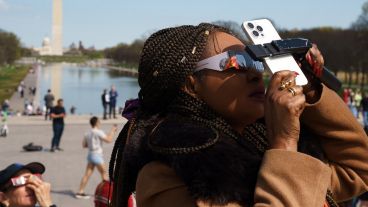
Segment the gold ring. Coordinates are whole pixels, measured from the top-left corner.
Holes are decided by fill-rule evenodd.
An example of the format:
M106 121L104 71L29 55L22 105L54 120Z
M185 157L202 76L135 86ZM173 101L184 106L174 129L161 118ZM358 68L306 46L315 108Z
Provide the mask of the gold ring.
M289 88L289 87L293 81L294 80L289 80L287 81L281 81L281 86L280 84L279 90L283 90L287 88Z
M296 95L296 92L294 88L290 87L286 89L293 95L291 96L294 96Z

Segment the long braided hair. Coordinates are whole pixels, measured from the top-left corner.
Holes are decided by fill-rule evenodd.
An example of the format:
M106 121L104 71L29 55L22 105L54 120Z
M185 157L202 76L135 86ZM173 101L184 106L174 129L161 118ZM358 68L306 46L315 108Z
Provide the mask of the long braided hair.
M138 70L139 74L138 81L140 86L139 99L141 105L136 114L136 116L125 125L114 145L109 168L110 179L114 181L113 202L113 206L120 207L126 207L129 195L135 191L135 184L139 170L146 164L153 159L149 152L155 149L149 149L143 144L147 136L168 113L176 113L187 114L189 118L206 126L213 128L226 134L234 139L243 146L250 150L255 150L261 159L264 152L267 148L267 142L265 136L265 126L262 122L253 124L246 129L243 134L239 134L234 130L230 126L224 119L211 109L202 101L185 94L181 90L187 76L192 75L197 63L200 59L205 49L210 35L217 31L221 31L231 34L231 32L225 28L206 23L202 23L197 26L188 25L164 29L157 32L150 36L145 43L142 51ZM175 150L168 148L161 153L190 153L190 150L184 150L181 152L175 152ZM208 147L215 143L217 140L211 140L204 146ZM246 143L241 143L245 141L241 137L246 137ZM202 150L198 147L193 150Z
M156 117L165 116L169 105L175 100L188 75L192 75L198 61L199 61L206 46L209 35L215 31L221 31L228 32L227 29L210 24L203 23L197 26L187 25L164 29L153 34L146 40L141 54L138 71L139 71L138 82L140 86L139 96L140 106L136 114L136 118L126 124L115 143L111 157L109 171L110 179L114 181L113 202L113 206L126 206L127 199L135 187L136 176L128 162L134 152L128 152L125 145L130 134L137 133L142 137L147 133L143 128L148 128L156 123ZM137 146L141 143L135 143Z

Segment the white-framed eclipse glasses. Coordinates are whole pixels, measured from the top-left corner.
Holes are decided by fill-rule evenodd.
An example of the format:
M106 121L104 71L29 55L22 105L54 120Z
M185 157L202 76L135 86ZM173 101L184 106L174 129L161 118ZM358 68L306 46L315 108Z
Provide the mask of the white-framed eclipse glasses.
M206 69L214 70L219 71L224 71L228 69L243 70L247 71L248 70L254 70L261 73L264 71L264 67L262 62L252 59L252 57L245 51L227 51L216 55L202 60L197 63L197 67L195 68L194 72L197 72Z

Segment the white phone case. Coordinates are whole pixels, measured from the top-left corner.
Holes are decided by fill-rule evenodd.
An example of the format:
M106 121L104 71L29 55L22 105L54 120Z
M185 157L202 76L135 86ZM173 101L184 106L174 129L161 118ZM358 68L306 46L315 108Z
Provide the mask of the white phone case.
M248 38L254 45L261 44L269 43L275 40L279 40L281 39L278 33L272 24L268 19L257 19L259 20L247 21L243 22L242 27ZM280 56L272 57L268 57L264 59L264 63L265 67L269 69L273 73L277 72L281 70L289 70L297 72L299 74L296 78L296 85L307 85L308 81L304 74L296 62L292 55L282 55Z

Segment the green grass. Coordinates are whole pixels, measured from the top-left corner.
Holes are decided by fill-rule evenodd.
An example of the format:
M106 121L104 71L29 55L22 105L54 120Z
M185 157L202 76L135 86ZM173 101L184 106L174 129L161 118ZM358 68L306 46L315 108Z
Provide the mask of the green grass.
M5 99L9 99L12 95L17 89L17 87L22 80L24 79L28 72L28 66L13 66L9 65L11 66L0 66L0 104L2 104Z
M65 55L63 56L39 56L38 58L41 60L47 62L45 63L56 62L60 62L77 63L83 63L90 59L86 56L82 55Z

